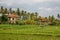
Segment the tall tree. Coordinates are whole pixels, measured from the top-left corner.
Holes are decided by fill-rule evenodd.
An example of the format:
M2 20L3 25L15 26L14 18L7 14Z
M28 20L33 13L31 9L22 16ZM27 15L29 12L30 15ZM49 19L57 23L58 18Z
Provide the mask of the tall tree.
M14 9L12 12L13 13L15 13Z
M3 13L4 9L3 10L3 6L1 6L1 13Z
M60 18L60 15L58 13L57 17Z
M53 22L55 18L54 17L52 14L51 21L52 22Z
M27 17L27 19L31 20L29 19L31 19L30 16L30 12L28 12Z
M16 12L18 16L19 15L20 17L20 9L18 7Z
M7 13L7 8L5 8L4 12Z
M28 17L30 14L30 12L28 12Z
M38 13L36 12L35 11L36 19L37 20Z
M44 18L47 19L47 17Z
M50 22L51 20L51 16L50 15L48 19L49 19Z
M24 14L24 10L22 10L21 13L22 17Z
M34 18L34 13L30 13L32 14L29 16L31 16L31 20L35 19Z
M24 11L24 19L27 19L27 11Z
M41 20L41 16L40 17L39 15L38 20Z
M10 13L12 13L12 8L9 9Z
M23 17L22 19L24 20L24 9L23 11L22 9L21 14Z
M27 11L24 12L24 13L26 17Z

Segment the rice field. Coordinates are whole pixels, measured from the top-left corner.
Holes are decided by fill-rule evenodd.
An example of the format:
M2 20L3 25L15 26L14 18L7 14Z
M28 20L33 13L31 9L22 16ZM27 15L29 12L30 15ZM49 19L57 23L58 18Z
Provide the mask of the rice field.
M0 40L60 40L60 26L47 26L41 27L38 25L16 25L4 24L0 24Z

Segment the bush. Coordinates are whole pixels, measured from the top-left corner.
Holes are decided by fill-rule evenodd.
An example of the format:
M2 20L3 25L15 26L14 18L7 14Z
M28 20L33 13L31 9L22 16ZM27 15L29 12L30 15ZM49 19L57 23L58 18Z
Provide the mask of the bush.
M16 23L16 24L23 25L25 24L24 21L25 20L18 20Z
M25 24L34 24L34 20L25 20Z
M0 19L1 19L1 23L7 23L8 21L8 17L4 14L3 14Z
M52 22L48 25L56 25L56 22Z
M48 25L58 25L56 26L60 25L59 22L60 21L56 21L56 20L52 22Z

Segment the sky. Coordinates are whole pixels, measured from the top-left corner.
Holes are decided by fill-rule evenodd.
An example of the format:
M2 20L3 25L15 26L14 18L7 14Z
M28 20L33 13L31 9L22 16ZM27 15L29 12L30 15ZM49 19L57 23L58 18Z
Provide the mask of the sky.
M19 8L25 10L29 12L38 12L40 16L45 16L43 17L47 16L47 18L50 14L50 16L55 15L53 16L57 17L57 14L60 13L60 0L0 0L0 6L4 6L4 7L16 9Z

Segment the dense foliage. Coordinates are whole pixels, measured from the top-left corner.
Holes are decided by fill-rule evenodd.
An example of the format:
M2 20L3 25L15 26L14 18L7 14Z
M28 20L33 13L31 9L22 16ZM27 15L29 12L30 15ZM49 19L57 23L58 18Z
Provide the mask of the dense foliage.
M38 24L38 26L41 22L41 18L43 18L37 14L39 13L35 12L29 12L22 10L21 11L18 7L17 10L12 10L12 8L8 9L9 8L3 8L3 6L1 6L0 11L1 14L2 12L2 16L0 16L0 22L3 23L8 22L8 18L5 14L11 13L12 15L14 13L20 17L19 21L18 19L16 23L17 24L23 25L26 24L24 25L29 24ZM59 22L60 20L54 18L54 15L47 17L44 18L49 22L45 22L49 25L59 25L60 23ZM60 18L60 15L58 13L57 17ZM43 23L45 24L44 21Z

